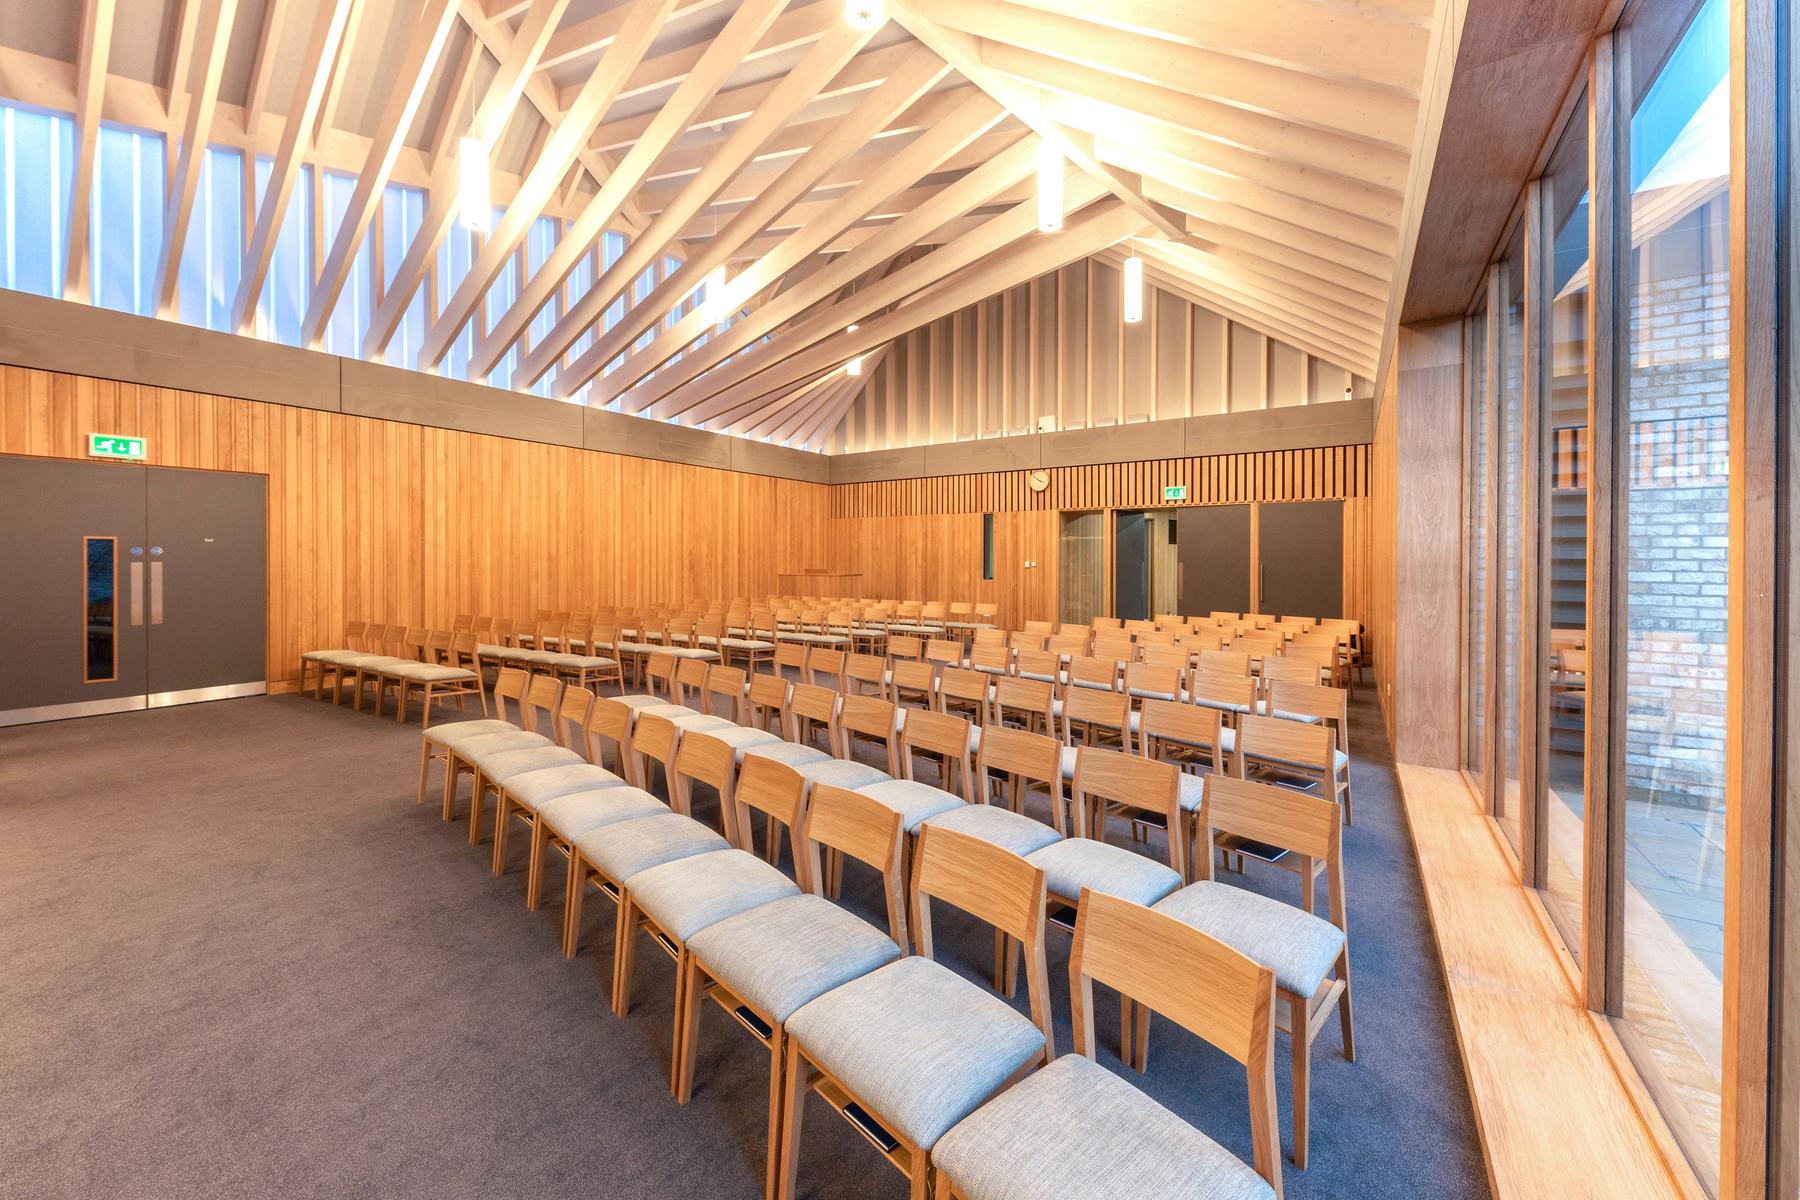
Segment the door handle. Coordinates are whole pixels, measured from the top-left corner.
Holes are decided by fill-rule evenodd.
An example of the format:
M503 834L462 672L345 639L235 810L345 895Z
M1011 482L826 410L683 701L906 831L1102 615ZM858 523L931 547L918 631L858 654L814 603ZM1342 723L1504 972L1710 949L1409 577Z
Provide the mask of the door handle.
M154 626L163 623L163 565L162 561L153 561L150 565L150 621Z
M134 561L130 565L130 625L141 626L144 618L143 605L143 563Z

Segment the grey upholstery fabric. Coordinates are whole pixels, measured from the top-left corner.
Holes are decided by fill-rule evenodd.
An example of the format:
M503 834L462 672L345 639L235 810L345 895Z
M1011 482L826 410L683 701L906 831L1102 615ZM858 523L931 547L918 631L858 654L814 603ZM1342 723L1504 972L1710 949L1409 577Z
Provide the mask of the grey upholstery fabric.
M559 653L548 656L551 665L567 669L586 669L593 670L616 665L614 659L603 656L595 656L570 653Z
M365 671L374 671L386 667L404 664L413 660L393 656L364 654L355 656L341 661L338 665Z
M851 981L798 1008L785 1023L788 1032L814 1060L843 1082L881 1124L927 1149L1044 1048L1042 1032L1006 1002L930 959L915 956L901 959Z
M734 761L740 766L748 749L752 747L771 745L782 741L777 735L766 730L735 726L724 730L705 730L707 736L716 738L734 749Z
M483 777L493 783L503 785L516 776L552 767L584 762L575 752L553 745L544 745L483 755L475 761Z
M477 763L484 757L498 753L536 746L553 746L554 742L549 738L539 734L517 729L509 731L495 731L464 739L450 746L458 757Z
M969 1200L1234 1200L1272 1200L1275 1191L1251 1167L1130 1084L1087 1057L1068 1054L1025 1078L945 1133L932 1151L932 1160Z
M796 768L832 758L829 754L814 747L791 742L781 741L758 745L747 749L745 755L772 759Z
M681 943L716 922L800 892L796 884L781 872L755 855L736 849L724 849L675 860L643 870L630 878L627 883L638 906L667 934Z
M1330 922L1295 906L1227 884L1202 880L1183 888L1154 905L1154 909L1212 936L1273 970L1280 987L1310 997L1317 989L1344 946L1345 934Z
M1281 765L1290 765L1298 767L1303 765L1293 761L1265 754L1254 754L1251 761ZM1342 751L1333 748L1333 767L1335 771L1342 771L1349 765L1349 756Z
M426 740L440 746L455 747L470 739L495 733L524 732L508 721L493 719L481 719L462 722L442 723L428 728L423 732Z
M881 781L860 786L855 790L900 813L905 832L912 833L927 819L949 810L962 807L965 803L960 797L935 787L911 780L900 779Z
M623 785L623 779L600 767L583 762L529 772L509 780L505 786L508 795L522 805L535 811L544 803L566 794Z
M669 812L667 805L642 789L625 786L610 786L595 790L581 791L557 797L540 806L538 813L546 828L565 840L571 840L588 831L606 825Z
M364 652L344 649L336 650L319 650L302 653L301 658L307 661L326 663L336 663L364 656Z
M1320 724L1324 722L1324 717L1294 713L1277 709L1271 713L1268 701L1258 700L1254 706L1258 715L1272 715L1280 719L1296 721L1311 724Z
M1222 752L1228 756L1233 751L1235 744L1235 730L1221 726L1219 733L1219 742ZM1211 744L1186 738L1160 735L1162 741L1201 748L1208 748ZM1133 711L1130 715L1130 725L1134 735L1141 733L1141 712Z
M684 717L705 715L695 709L657 698L649 698L652 702L633 706L633 716L656 715L672 720L677 720Z
M586 858L611 879L622 882L648 868L678 859L728 848L725 840L711 830L688 817L670 811L594 828L576 836L573 843Z
M708 732L738 728L735 723L727 719L703 713L694 713L693 715L672 718L673 723L683 731Z
M779 1023L812 999L900 957L900 949L888 935L845 909L816 895L801 894L779 899L712 924L692 936L687 946L725 986L763 1015Z
M724 648L736 650L771 651L775 649L775 643L763 640L740 637L726 637L721 643Z
M797 765L797 771L811 784L825 783L852 790L891 780L889 775L875 767L849 760L827 758Z
M1178 803L1184 812L1198 812L1204 796L1204 777L1182 770L1179 775Z
M1167 865L1138 852L1090 838L1071 838L1053 843L1027 855L1026 860L1044 870L1048 891L1071 900L1079 900L1082 887L1149 906L1181 887L1181 876Z
M1061 838L1052 827L1022 814L989 804L974 804L947 811L928 819L924 824L947 827L992 843L1023 857Z
M661 697L647 694L628 694L614 698L619 702L636 711L657 706L667 705L668 701Z
M469 669L422 663L413 663L393 668L386 673L417 683L440 683L469 681L476 678L475 673Z

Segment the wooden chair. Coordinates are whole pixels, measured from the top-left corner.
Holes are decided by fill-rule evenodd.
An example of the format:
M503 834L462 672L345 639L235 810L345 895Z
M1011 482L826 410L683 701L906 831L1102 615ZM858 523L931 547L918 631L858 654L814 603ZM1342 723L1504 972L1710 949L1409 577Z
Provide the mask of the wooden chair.
M787 712L793 684L784 677L774 674L759 672L750 677L747 695L747 723L757 728L770 730L785 738L787 727Z
M676 693L676 684L679 661L674 656L663 653L651 653L644 657L643 680L647 694L664 699L671 703L679 703ZM659 684L662 690L658 691Z
M1156 910L1216 938L1267 967L1275 974L1276 1028L1288 1031L1292 1043L1294 1160L1299 1169L1306 1169L1311 1045L1336 1009L1346 1059L1355 1062L1341 825L1335 805L1323 799L1220 775L1209 776L1197 821L1203 847L1228 839L1257 843L1287 852L1297 861L1289 867L1302 878L1302 913L1268 897L1213 880L1211 853L1198 862L1196 872L1200 881L1157 903ZM1327 880L1329 921L1313 915L1315 882L1321 868ZM1147 1067L1147 1028L1138 1031L1137 1067Z
M1013 651L1008 647L997 645L982 646L978 645L972 650L969 660L969 669L992 675L1008 675L1013 673Z
M989 705L992 692L992 677L975 669L946 667L938 680L933 706L940 712L955 715L965 715L974 725L984 725L989 717Z
M1075 1053L1063 1056L1002 1092L942 1136L932 1150L939 1200L1059 1200L1063 1197L1117 1194L1119 1164L1128 1162L1139 1176L1168 1183L1162 1194L1184 1194L1197 1173L1216 1183L1217 1194L1282 1196L1271 1024L1275 1007L1273 972L1227 945L1154 910L1109 895L1091 893L1082 897L1069 964ZM1094 984L1118 991L1139 1015L1138 1029L1148 1030L1150 1012L1162 1014L1245 1066L1254 1171L1194 1129L1179 1139L1168 1134L1175 1115L1095 1061ZM1021 1148L1020 1132L1038 1126L1046 1113L1082 1113L1084 1119L1059 1126L1055 1139Z
M1094 656L1077 656L1070 659L1067 670L1068 690L1083 689L1119 690L1121 685L1119 668L1113 659Z
M1215 709L1226 715L1233 728L1238 719L1258 712L1256 682L1248 675L1224 675L1201 668L1192 673L1189 682L1189 699L1192 704Z
M1146 814L1171 833L1167 840L1169 865L1186 882L1192 878L1185 846L1179 769L1170 764L1133 754L1090 747L1077 748L1071 799L1079 836L1090 836L1104 842L1106 818L1113 813Z
M346 624L340 648L309 651L301 654L298 691L305 692L308 669L313 670L313 699L321 699L325 675L339 662L366 654L364 639L368 624L364 621L351 621Z
M1277 781L1310 789L1315 787L1340 804L1345 824L1352 824L1348 755L1337 748L1333 730L1326 724L1315 725L1268 716L1241 716L1235 733L1234 772L1239 778Z
M532 675L521 707L522 717L535 732L540 714L550 722L551 744L500 749L465 744L452 747L452 780L456 770L465 767L473 771L470 814L469 845L478 845L481 839L481 827L487 794L495 795L497 818L507 810L508 785L526 774L567 766L588 765L583 753L567 744L566 727L572 718L560 714L562 696L567 689L551 675ZM587 701L578 694L577 704L585 720ZM496 822L496 838L502 837L502 823Z
M934 639L927 642L924 649L924 660L940 669L945 666L961 666L964 661L964 652L960 641Z
M885 700L889 698L889 672L885 658L875 654L853 653L846 656L844 672L844 690L847 695L863 695L872 694L877 698Z
M991 724L1014 724L1030 732L1045 733L1055 729L1054 707L1054 685L1047 681L1014 677L1002 677L995 680L990 709Z
M806 654L804 678L810 684L843 690L846 654L842 651L813 646Z
M1059 692L1064 682L1061 657L1053 652L1042 650L1020 649L1014 652L1012 674L1019 678L1049 683Z
M1123 665L1134 658L1134 647L1131 635L1122 629L1096 629L1090 655L1113 661L1116 669L1122 669Z
M823 749L828 753L833 753L837 743L836 725L841 694L831 689L809 684L795 684L792 689L787 715L786 740Z
M929 824L923 828L913 863L913 931L919 954L886 965L826 993L796 1011L786 1023L777 1200L792 1200L795 1190L804 1101L811 1090L864 1131L888 1161L909 1177L913 1200L927 1196L930 1149L940 1135L999 1090L1055 1057L1044 943L1044 880L1042 871L997 846ZM1016 938L1024 948L1031 1016L1029 1020L934 960L930 908L936 898L995 927L998 936ZM986 1070L972 1072L953 1069L970 1054L981 1054ZM930 1078L934 1087L913 1089L904 1080ZM1003 1079L997 1090L981 1079Z
M673 1089L680 1104L691 1098L703 1000L709 997L755 1037L769 1054L770 1079L765 1194L775 1195L780 1163L787 1019L804 1004L901 957L908 940L899 815L861 795L829 785L818 785L806 801L796 862L803 892L728 918L694 934L687 944L686 976L679 986L684 1001L677 1020ZM865 863L881 873L889 920L888 935L823 898L821 849Z
M979 727L962 717L930 710L909 710L900 730L899 745L900 775L907 780L915 780L914 755L933 756L938 764L940 789L963 798L967 803L976 803L971 755Z
M531 676L517 668L501 668L495 684L496 716L505 721L505 698L516 699L519 714L516 726L503 729L491 728L480 736L459 737L455 725L436 735L427 733L427 744L441 747L446 764L441 818L447 822L454 819L454 804L460 777L466 773L472 780L480 778L476 760L484 754L554 745L553 729L544 724L544 717L553 710L561 687L549 677ZM478 844L478 836L472 832L469 844Z
M672 689L672 700L675 704L701 711L706 707L706 686L709 669L708 663L698 658L680 657L677 663Z
M899 705L926 708L936 704L938 680L932 664L920 660L896 659L892 663L889 673L890 698Z
M494 712L492 718L424 729L421 741L421 755L416 804L423 805L431 763L440 761L446 764L446 781L443 819L450 820L452 791L448 777L451 771L449 766L455 744L474 738L498 734L512 736L516 744L541 743L544 739L536 733L520 738L528 732L507 716L507 702L522 703L528 679L523 671L501 670L494 689Z
M923 640L915 636L890 634L887 639L887 653L890 660L920 660L923 656Z
M902 727L902 712L892 703L877 698L847 694L840 699L837 717L837 741L834 752L838 758L853 759L859 739L878 742L881 746L884 770L891 776L900 777L898 733Z
M587 729L596 697L588 690L567 684L559 697L553 719L559 744L581 755L580 761L525 773L505 779L496 789L496 818L491 869L496 878L504 873L507 840L511 821L517 819L532 831L535 843L539 807L564 795L622 785L623 778L593 763L587 756L591 745ZM536 892L536 877L528 874L528 907Z
M718 796L721 832L735 845L739 843L734 824L736 809L734 799L735 781L748 750L757 746L781 743L781 738L764 730L716 727L711 729L685 731L679 740L668 776L671 809L684 815L693 816L693 783L700 782L712 787Z
M791 670L796 678L804 680L806 677L804 673L805 661L808 648L805 643L783 640L777 642L774 658L774 669L778 674Z
M1025 799L1032 791L1041 789L1046 795L1051 816L1050 826L1058 836L1070 836L1064 820L1065 810L1061 744L1056 738L994 724L983 728L976 768L978 788L973 799L976 803L996 803L1014 813L1023 813Z

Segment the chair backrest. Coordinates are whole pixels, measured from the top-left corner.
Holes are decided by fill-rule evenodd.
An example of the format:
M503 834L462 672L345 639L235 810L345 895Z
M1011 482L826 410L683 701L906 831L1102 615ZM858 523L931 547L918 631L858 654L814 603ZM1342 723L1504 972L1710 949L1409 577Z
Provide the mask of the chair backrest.
M1094 689L1116 690L1120 687L1118 670L1115 659L1093 656L1080 656L1071 658L1068 668L1068 676L1071 689Z
M778 640L774 656L774 663L777 669L789 668L801 673L804 667L807 647L804 643Z
M1097 735L1104 733L1116 735L1122 749L1130 751L1132 742L1129 698L1122 693L1094 688L1072 688L1064 699L1061 735L1065 745L1094 744Z
M919 828L919 841L913 857L913 927L919 955L932 957L931 900L940 900L970 914L1022 944L1032 1019L1044 1035L1046 1059L1055 1057L1044 943L1045 883L1043 870L993 843L927 822Z
M1048 630L1027 630L1009 632L1006 643L1013 649L1044 650L1049 636Z
M1256 695L1256 682L1247 675L1225 675L1198 669L1190 678L1190 698L1194 704L1225 708L1239 715L1253 712Z
M400 640L403 655L418 660L424 660L430 634L429 630L421 626L408 626L404 631Z
M1065 625L1060 631L1049 638L1046 649L1050 652L1059 656L1076 656L1085 655L1091 642L1092 632L1085 628L1073 628Z
M1072 792L1079 834L1086 835L1080 824L1089 803L1097 799L1164 816L1171 834L1169 844L1171 863L1186 878L1183 861L1184 856L1179 791L1180 771L1171 764L1133 754L1083 745L1077 750Z
M891 692L896 702L903 702L916 694L924 706L933 704L934 668L930 663L913 659L898 659L893 661L891 672Z
M703 659L685 656L678 659L675 677L675 702L693 707L704 707L704 695L708 672L708 663Z
M1348 754L1347 725L1347 700L1345 691L1337 687L1276 679L1270 687L1269 715L1308 717L1323 720L1333 727L1337 749Z
M972 645L978 649L986 647L1004 647L1006 638L1006 632L992 626L981 626L974 630Z
M903 950L909 945L903 868L904 822L900 811L859 793L821 782L806 796L802 840L805 866L796 866L813 894L824 895L820 848L836 850L876 869L881 874L891 936Z
M1180 696L1183 672L1174 665L1157 665L1146 662L1132 662L1125 668L1124 683L1126 693L1135 698L1176 699Z
M605 766L605 753L599 739L609 739L613 744L617 773L629 783L633 781L635 773L626 761L626 751L629 747L633 725L633 710L621 701L607 697L596 697L591 707L585 724L586 744L583 755L596 765Z
M705 688L706 702L703 706L706 711L713 712L712 701L713 697L724 697L728 703L728 711L725 715L734 722L743 723L745 715L747 676L741 668L714 665L707 670Z
M863 653L851 653L846 656L844 673L845 691L863 695L866 688L872 686L875 696L886 699L888 692L886 661L880 656Z
M1337 806L1329 800L1284 788L1214 773L1205 779L1198 821L1198 846L1213 845L1213 834L1224 833L1287 849L1304 860L1300 874L1303 898L1310 901L1313 884L1311 862L1323 861L1326 865L1331 923L1347 931L1346 899L1342 857L1342 820ZM1213 879L1212 855L1207 854L1205 863L1195 863L1196 879ZM1301 905L1311 912L1311 903Z
M477 671L477 677L475 681L478 688L481 682L480 678L478 656L479 636L472 630L464 630L454 634L450 640L448 665Z
M804 743L811 743L811 725L816 724L826 729L826 748L834 747L836 740L835 730L840 694L832 689L803 683L793 685L787 711L789 740Z
M991 677L985 673L967 668L945 667L938 681L938 711L943 712L967 707L972 711L974 723L981 724L986 722Z
M791 698L792 683L784 677L766 672L756 672L750 677L748 699L749 717L756 728L770 729L770 718L773 717L774 730L785 737L787 726L786 712Z
M837 688L842 688L845 666L845 652L821 647L812 647L806 657L806 676L807 682Z
M1062 675L1060 655L1047 651L1021 648L1014 652L1013 674L1018 677L1059 684Z
M645 681L648 692L653 695L661 695L673 701L675 694L675 682L677 675L678 663L674 656L664 653L652 653L647 656L645 667ZM658 682L662 684L662 691L658 692Z
M1272 717L1248 715L1239 718L1234 752L1235 772L1239 777L1245 777L1250 762L1259 761L1277 764L1282 770L1316 772L1324 779L1332 779L1334 770L1334 733L1328 726Z
M1023 625L1023 631L1030 633L1041 633L1047 635L1054 631L1056 622L1046 621L1025 621Z
M932 639L926 643L924 656L926 662L942 665L961 665L963 661L963 648L961 642L941 639Z
M923 639L908 635L890 635L887 641L887 654L892 659L921 659L923 652Z
M1096 1052L1093 984L1099 983L1172 1020L1245 1065L1255 1168L1281 1196L1281 1156L1273 1070L1274 972L1214 938L1163 913L1102 893L1085 890L1079 904L1070 967L1075 1051L1092 1058Z
M1278 682L1302 685L1319 685L1321 665L1303 657L1281 656L1269 656L1262 662L1261 681L1266 688Z
M1198 752L1210 755L1210 767L1215 771L1223 770L1222 715L1219 710L1197 704L1150 699L1143 702L1140 718L1139 734L1141 751L1145 757L1160 758L1168 750L1178 750L1185 756Z
M584 757L588 757L585 733L586 724L596 696L590 689L573 684L566 684L556 706L553 728L554 739L558 745L581 752Z
M733 784L736 773L735 751L729 743L702 731L688 731L681 738L669 771L669 788L673 809L685 815L692 815L692 783L696 781L708 784L717 791L725 835L734 845L738 844Z
M517 667L502 667L498 673L494 687L495 715L500 720L513 720L507 716L506 703L509 699L522 709L516 722L523 726L522 706L528 683L528 673Z
M1004 645L996 644L978 645L972 649L969 659L969 669L981 671L990 674L1008 674L1012 672L1013 651Z
M990 724L982 733L976 773L978 788L974 800L984 799L979 789L994 787L996 773L1027 784L1041 784L1050 794L1053 815L1060 821L1062 798L1061 744L1056 738Z
M1138 662L1143 665L1158 668L1173 668L1179 673L1185 673L1190 663L1190 652L1182 646L1153 643L1141 643L1138 647Z
M996 679L991 714L994 724L1004 723L1009 715L1022 719L1024 727L1034 732L1051 730L1054 726L1053 715L1054 689L1049 681L1002 676Z
M808 857L803 851L800 831L804 828L807 789L805 779L793 767L765 756L746 754L733 791L734 815L731 822L734 843L739 849L753 850L753 827L750 810L760 811L767 817L784 825L788 832L797 872L805 872ZM812 882L809 876L798 881L803 886L810 887Z
M908 710L899 738L901 776L910 780L914 779L913 755L920 753L935 755L940 759L939 787L973 803L973 777L970 741L971 722L961 717L931 710Z
M1117 662L1130 660L1133 656L1133 642L1129 633L1121 629L1102 628L1096 630L1091 651L1092 656L1108 659Z
M520 700L521 718L521 727L532 732L539 731L540 714L550 714L554 712L563 685L553 675L532 675Z
M885 758L884 770L891 776L899 776L898 747L895 733L897 710L894 704L877 698L858 695L846 695L841 698L837 714L838 740L835 752L839 758L854 758L855 740L860 737L880 741Z
M640 771L641 786L648 788L653 779L649 766L652 762L664 765L665 771L672 766L683 730L668 718L658 714L641 712L636 715L632 733L631 750ZM675 792L671 778L671 795Z

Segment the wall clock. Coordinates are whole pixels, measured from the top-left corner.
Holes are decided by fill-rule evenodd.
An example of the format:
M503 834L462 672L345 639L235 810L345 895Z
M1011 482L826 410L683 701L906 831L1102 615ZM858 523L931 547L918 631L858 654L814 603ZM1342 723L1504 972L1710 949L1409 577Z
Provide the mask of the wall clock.
M1047 472L1043 470L1035 470L1028 476L1028 485L1032 491L1040 493L1048 489L1050 480Z

